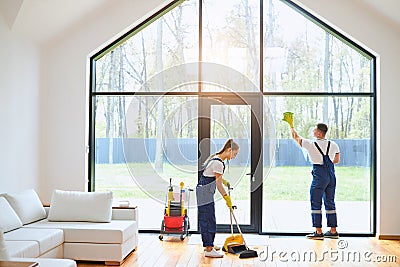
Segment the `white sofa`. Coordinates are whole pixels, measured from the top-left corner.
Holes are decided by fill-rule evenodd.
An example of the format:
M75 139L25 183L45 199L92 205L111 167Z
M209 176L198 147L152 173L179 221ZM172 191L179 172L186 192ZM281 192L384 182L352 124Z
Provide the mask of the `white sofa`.
M0 195L0 226L4 232L5 245L12 260L24 258L37 258L45 263L47 258L92 261L103 261L107 265L120 265L129 254L137 248L138 240L138 208L112 208L112 194L108 192L96 193L71 192L58 190L54 191L50 207L44 208L34 190L28 190L18 193Z

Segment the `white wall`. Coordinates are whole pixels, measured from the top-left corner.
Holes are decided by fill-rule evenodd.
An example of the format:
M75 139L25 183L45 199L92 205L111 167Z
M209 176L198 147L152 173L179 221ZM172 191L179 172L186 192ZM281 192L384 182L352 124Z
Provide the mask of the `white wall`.
M121 32L148 16L147 12L160 9L163 1L157 0L140 1L124 0L119 0L117 5L114 1L110 1L110 5L88 17L63 34L42 47L43 61L41 72L42 85L41 90L41 129L40 134L41 154L40 175L42 183L41 197L46 201L50 201L53 189L75 190L87 191L87 182L85 178L86 156L85 152L86 138L85 131L87 123L85 116L87 109L87 69L88 55Z
M56 40L43 47L43 54L41 98L41 130L40 134L41 154L40 174L42 181L41 194L44 199L50 200L51 191L55 188L86 190L85 175L85 121L87 85L86 74L86 58L88 54L117 33L128 26L163 2L162 0L140 1L119 0L118 5L112 6L99 15L89 18L72 29ZM396 202L400 185L400 170L396 167L400 162L400 154L396 150L398 139L399 124L393 119L396 115L396 108L400 94L400 90L396 90L398 85L398 62L400 62L400 54L397 50L400 43L400 36L399 29L392 24L384 20L377 14L357 5L358 1L338 0L297 0L316 12L331 23L361 42L377 53L380 61L379 102L378 118L381 129L378 142L378 187L382 193L378 192L380 216L378 218L379 227L378 232L383 235L400 235L400 207Z
M39 95L39 54L37 48L29 41L23 39L11 31L4 19L0 14L0 116L1 120L0 127L0 192L5 191L11 192L29 188L39 189L38 166L38 137L39 121L38 117Z

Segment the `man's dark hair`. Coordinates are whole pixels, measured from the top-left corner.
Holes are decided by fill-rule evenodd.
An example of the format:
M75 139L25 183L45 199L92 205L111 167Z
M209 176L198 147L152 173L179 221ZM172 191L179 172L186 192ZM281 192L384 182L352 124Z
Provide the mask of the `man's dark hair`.
M322 123L318 123L316 126L318 130L322 131L325 135L326 134L328 130L328 126L326 124Z

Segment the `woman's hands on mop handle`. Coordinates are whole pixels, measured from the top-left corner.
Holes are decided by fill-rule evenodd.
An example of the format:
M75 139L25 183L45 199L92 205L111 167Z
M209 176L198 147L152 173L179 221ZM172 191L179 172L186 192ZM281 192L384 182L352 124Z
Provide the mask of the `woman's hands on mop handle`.
M287 122L292 130L294 127L294 121L293 114L295 113L289 112L284 112L283 114L283 118L282 120Z
M224 195L223 198L224 198L226 202L226 206L227 205L229 209L233 209L232 203L231 199L229 195Z
M230 184L227 180L223 179L222 178L222 182L228 189L228 194L224 195L223 198L225 199L227 207L232 210L236 208L236 206L233 206L232 203L230 196L230 191L234 188L231 188Z

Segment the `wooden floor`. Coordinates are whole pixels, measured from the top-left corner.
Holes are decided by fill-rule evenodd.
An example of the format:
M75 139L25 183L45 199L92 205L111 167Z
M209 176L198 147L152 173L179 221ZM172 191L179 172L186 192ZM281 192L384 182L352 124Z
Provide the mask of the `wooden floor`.
M221 259L214 259L203 257L203 247L199 244L189 244L187 237L184 241L180 241L179 237L171 236L165 236L164 241L160 241L157 234L139 234L139 245L137 250L129 255L121 267L136 266L154 266L158 267L165 266L281 266L400 266L400 241L388 240L381 240L366 237L360 238L345 237L338 240L326 239L322 241L312 240L308 240L303 237L271 237L267 239L267 244L254 246L249 245L251 249L257 250L259 254L259 258L243 259L239 259L237 255L227 254ZM104 263L78 262L78 267L87 267L104 266Z

